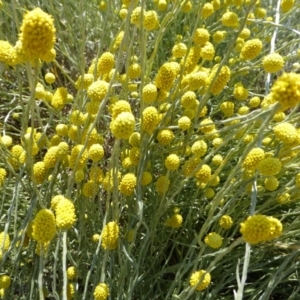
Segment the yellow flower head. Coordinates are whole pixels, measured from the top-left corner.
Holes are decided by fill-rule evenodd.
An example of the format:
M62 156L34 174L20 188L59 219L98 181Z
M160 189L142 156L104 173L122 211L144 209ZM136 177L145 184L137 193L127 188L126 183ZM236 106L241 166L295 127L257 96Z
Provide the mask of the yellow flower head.
M165 160L165 165L167 169L173 171L178 169L180 163L180 159L179 159L178 155L174 154L170 154Z
M157 192L162 195L162 194L166 193L169 188L170 182L170 181L167 176L161 175L163 176L161 176L157 179L156 184L155 182Z
M283 68L284 64L284 60L282 56L276 53L272 53L264 57L263 58L262 64L265 71L271 73L275 73L279 71Z
M116 119L111 122L110 127L112 133L116 138L121 139L129 139L129 138L134 131L135 124L135 120L133 114L129 112L121 112L116 118Z
M242 234L245 241L251 244L256 244L262 242L271 240L281 235L282 231L282 225L280 221L276 218L270 217L263 215L254 215L248 217L246 221L240 224L241 226L240 231Z
M183 220L182 215L181 215L177 213L176 213L171 216L171 217L167 219L165 225L169 227L174 228L174 229L177 228L181 227Z
M54 46L56 40L54 22L52 16L51 16L44 12L39 8L35 8L35 9L25 14L23 20L20 30L19 38L22 44L22 49L24 53L30 60L35 59L40 59L44 60L48 58L50 52Z
M266 176L272 176L276 175L280 172L282 164L278 158L268 157L266 158L264 158L257 166L258 172L263 175Z
M74 224L76 222L75 207L72 201L71 200L64 197L61 197L57 204L55 206L56 224L58 228L63 230L68 229L70 229Z
M253 148L247 155L243 163L243 167L247 170L251 170L256 169L257 165L264 159L265 155L264 150L263 150L260 148Z
M37 214L35 217L34 222L33 220L32 235L33 239L40 243L45 243L43 244L50 242L54 237L56 233L56 228L55 217L52 211L48 209L41 209Z
M116 249L118 245L119 235L119 226L116 222L112 221L112 222L107 223L104 227L101 234L102 239L101 243L103 248L106 250L112 250Z
M214 232L211 232L206 236L204 240L205 244L214 249L217 249L221 247L222 246L223 238L218 234Z
M125 174L121 181L119 185L119 189L122 194L126 196L130 196L133 194L136 184L137 180L136 176L132 173L127 173L129 174Z
M195 271L191 276L189 282L192 287L196 287L196 290L200 291L206 289L210 283L211 282L211 278L210 273L209 273L204 270L198 270L200 271Z
M224 215L220 218L219 223L219 224L222 228L227 229L231 228L233 224L232 218L228 215Z
M253 59L259 55L262 49L263 44L262 43L259 39L254 39L246 41L242 49L241 50L241 58L246 59L244 60L249 60Z
M300 74L292 73L285 73L279 77L275 82L271 89L271 94L274 101L274 102L278 101L284 110L291 108L297 105L300 101Z
M93 295L95 300L105 300L107 299L109 295L109 291L108 287L105 283L101 283L97 285L94 291Z

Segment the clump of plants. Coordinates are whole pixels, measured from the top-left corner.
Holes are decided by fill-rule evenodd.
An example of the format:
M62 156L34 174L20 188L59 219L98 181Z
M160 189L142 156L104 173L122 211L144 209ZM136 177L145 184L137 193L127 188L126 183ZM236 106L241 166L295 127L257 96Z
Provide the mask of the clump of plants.
M1 217L0 222L0 296L6 299L294 299L299 293L299 246L300 147L299 106L300 100L299 29L299 5L292 0L278 1L271 6L263 1L243 0L184 1L174 0L139 1L135 0L62 2L55 0L39 6L33 1L20 1L11 5L0 2L1 27L0 40L0 152Z

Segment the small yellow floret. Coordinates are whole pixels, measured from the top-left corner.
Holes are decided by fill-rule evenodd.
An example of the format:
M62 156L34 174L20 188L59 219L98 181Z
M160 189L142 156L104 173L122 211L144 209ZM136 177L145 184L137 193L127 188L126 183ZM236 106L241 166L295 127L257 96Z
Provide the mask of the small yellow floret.
M102 239L101 243L102 247L106 250L113 250L117 248L119 239L119 226L116 222L112 221L112 222L107 223L104 227L101 234Z
M200 271L195 271L191 276L189 282L191 286L196 288L196 290L200 291L206 289L209 285L211 281L211 278L210 273L209 273L204 270L198 270Z
M218 234L214 232L211 232L206 236L204 240L205 244L214 249L217 249L221 247L222 246L223 238Z

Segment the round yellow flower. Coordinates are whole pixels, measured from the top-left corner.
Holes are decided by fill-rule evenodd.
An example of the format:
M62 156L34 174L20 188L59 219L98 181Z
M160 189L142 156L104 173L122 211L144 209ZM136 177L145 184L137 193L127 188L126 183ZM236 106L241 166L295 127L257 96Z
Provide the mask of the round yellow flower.
M161 175L163 176L161 176L157 179L156 184L155 182L157 192L162 195L163 194L167 192L169 188L170 182L170 181L167 176Z
M271 91L272 98L274 102L278 101L281 105L284 110L291 108L295 106L299 103L300 103L300 74L292 73L285 73L279 77L272 86Z
M205 244L214 249L217 249L221 247L222 246L223 238L218 234L214 232L211 232L206 236L204 240Z
M176 213L177 214L173 214L170 218L169 217L166 221L165 225L167 226L175 229L181 227L183 220L182 216L180 214Z
M50 242L54 237L56 233L56 226L55 217L52 211L48 209L41 209L34 218L32 230L32 235L33 239L40 243L44 244Z
M259 173L265 176L272 176L276 175L280 172L282 165L279 159L278 158L268 157L266 159L265 157L262 161L261 160L257 166L257 169Z
M109 290L108 286L104 283L101 283L96 286L96 287L93 294L95 300L106 300L108 298L109 294Z
M207 29L201 28L197 28L195 32L193 38L193 40L196 45L203 46L209 41L210 35L210 34Z
M283 68L284 62L284 60L282 56L276 53L272 53L264 57L262 62L264 70L267 72L271 73L275 73L279 71Z
M116 222L112 221L112 222L107 223L104 227L101 234L102 239L101 243L102 247L106 250L112 250L116 249L118 245L119 235L119 226Z
M209 273L204 270L198 270L200 271L195 271L191 276L189 282L191 286L196 288L196 290L200 291L206 289L209 285L211 281L211 278L210 273Z
M71 200L64 197L62 197L55 206L56 224L58 228L63 230L68 229L69 229L76 223L75 207L72 201Z
M136 176L132 173L127 173L129 174L125 174L121 181L119 185L119 189L122 194L126 196L131 196L133 193L136 186L137 180Z
M246 59L244 60L249 60L253 59L259 55L262 49L263 44L262 43L259 39L254 39L246 41L242 49L241 50L241 58Z
M121 112L116 118L116 119L111 122L110 127L112 133L116 138L121 139L129 139L129 138L134 131L135 124L135 120L133 114L129 112Z
M253 148L247 155L243 163L243 167L247 170L256 169L257 165L264 159L265 155L264 150L263 150L260 148Z
M53 17L42 11L40 8L35 8L35 9L25 14L23 20L20 30L19 38L22 44L22 50L28 59L37 59L48 60L49 53L54 46L56 38L55 33L54 22Z
M254 215L248 217L246 221L240 224L241 226L240 231L242 234L245 241L251 244L255 244L273 239L281 235L282 231L282 225L280 221L274 218L263 215Z
M179 155L174 154L170 154L165 160L165 165L167 169L173 171L178 169L179 168L180 160L178 156Z
M233 224L232 218L228 215L224 215L220 218L219 223L219 224L222 228L227 229L231 228Z
M0 289L6 289L10 286L11 282L11 278L7 275L1 275L0 278Z

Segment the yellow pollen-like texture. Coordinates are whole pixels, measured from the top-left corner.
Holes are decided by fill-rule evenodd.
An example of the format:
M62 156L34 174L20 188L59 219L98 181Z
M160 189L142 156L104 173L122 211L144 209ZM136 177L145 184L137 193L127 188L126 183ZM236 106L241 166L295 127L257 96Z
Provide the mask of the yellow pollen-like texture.
M55 32L53 17L44 12L39 8L35 8L34 10L27 12L24 16L22 24L20 30L19 38L22 44L22 49L25 55L31 60L37 59L48 60L49 53L53 47L56 39Z

